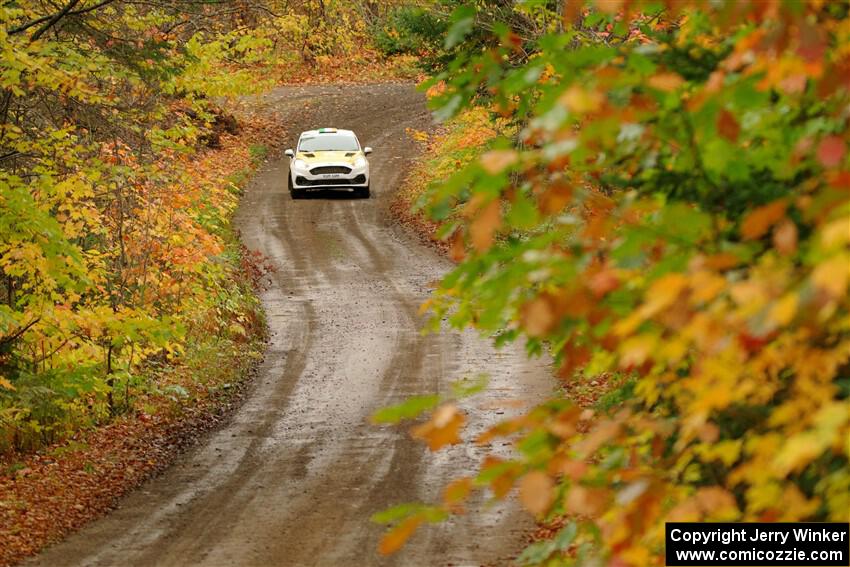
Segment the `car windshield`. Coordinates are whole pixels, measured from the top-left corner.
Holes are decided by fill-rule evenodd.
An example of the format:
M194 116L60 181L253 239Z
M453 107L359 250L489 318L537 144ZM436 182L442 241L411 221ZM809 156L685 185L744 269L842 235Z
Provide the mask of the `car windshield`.
M317 135L308 137L306 136L301 138L299 146L299 151L305 152L324 151L355 151L359 150L358 142L354 136L349 134L319 134Z

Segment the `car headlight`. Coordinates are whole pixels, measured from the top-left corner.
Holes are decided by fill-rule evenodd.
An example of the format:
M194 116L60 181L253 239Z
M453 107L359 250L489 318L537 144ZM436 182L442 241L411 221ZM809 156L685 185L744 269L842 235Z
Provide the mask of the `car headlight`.
M361 168L366 166L367 162L365 158L361 156L361 157L356 158L353 164L355 168Z
M306 170L307 168L307 163L301 159L297 159L292 162L292 169L297 170Z

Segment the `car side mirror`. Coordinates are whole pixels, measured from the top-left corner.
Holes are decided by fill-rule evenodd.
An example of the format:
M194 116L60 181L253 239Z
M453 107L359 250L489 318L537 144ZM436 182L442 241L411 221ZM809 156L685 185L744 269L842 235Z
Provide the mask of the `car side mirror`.
M363 153L366 155L368 155L372 153L372 148L370 147L366 147L363 149Z
M293 150L291 149L286 149L284 153L287 156L291 158L295 157L293 156L295 155Z

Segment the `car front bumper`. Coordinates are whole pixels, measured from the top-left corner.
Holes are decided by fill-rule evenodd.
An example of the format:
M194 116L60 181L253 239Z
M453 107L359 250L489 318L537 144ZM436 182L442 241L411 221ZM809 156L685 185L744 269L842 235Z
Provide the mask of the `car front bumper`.
M318 163L312 163L307 167L290 167L290 177L293 188L299 190L346 188L359 188L368 187L370 176L369 166L368 162L358 167L353 167L347 164L331 162L322 162Z
M315 176L300 174L293 175L293 187L297 189L322 189L352 187L364 187L369 185L369 176L363 172L356 175L341 175L337 177L330 177L319 175Z

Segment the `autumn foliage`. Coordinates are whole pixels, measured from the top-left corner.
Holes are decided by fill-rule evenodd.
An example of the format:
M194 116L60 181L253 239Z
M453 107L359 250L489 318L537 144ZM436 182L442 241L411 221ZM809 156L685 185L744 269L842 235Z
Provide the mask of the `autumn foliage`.
M258 302L249 283L263 278L264 261L239 247L229 222L247 176L269 151L269 139L232 141L235 135L260 132L246 115L233 116L234 96L257 93L285 80L326 79L316 68L340 69L339 61L347 61L349 70L379 65L367 40L367 17L378 18L382 11L367 3L243 1L204 3L73 0L59 4L31 1L8 3L0 9L0 390L0 452L36 450L82 428L106 422L117 414L139 410L135 403L170 386L162 373L187 364L213 345L237 359L247 341L263 334ZM383 65L386 75L395 67Z
M664 522L718 520L847 521L850 508L850 299L850 166L847 110L850 97L850 6L845 2L764 2L699 3L695 2L600 2L587 7L570 1L544 34L532 38L503 22L483 41L479 38L433 81L445 85L434 104L448 116L469 105L480 105L513 125L489 144L489 149L429 192L426 206L465 257L430 300L434 325L474 326L500 343L525 338L530 354L551 353L564 383L585 383L600 375L613 388L582 407L565 395L500 424L474 441L485 445L503 437L515 441L515 459L487 458L477 476L448 491L444 503L404 509L378 520L402 523L386 537L408 536L414 519L438 520L457 511L470 492L485 490L500 499L516 488L525 507L540 520L556 520L562 528L525 550L520 559L529 564L663 565ZM464 417L434 401L435 417L414 431L433 447L462 438L460 427L450 439L440 425L462 425ZM459 8L449 35L460 41L480 21L481 8Z

